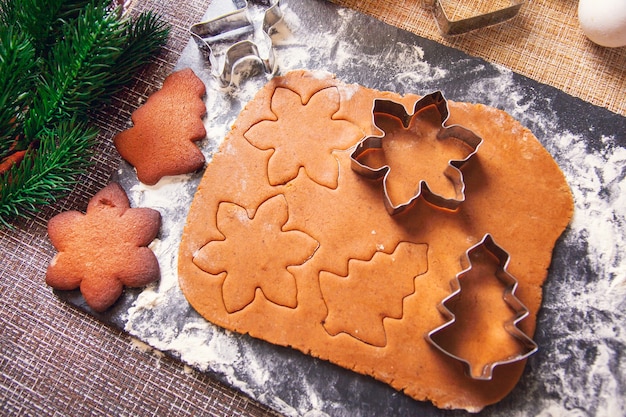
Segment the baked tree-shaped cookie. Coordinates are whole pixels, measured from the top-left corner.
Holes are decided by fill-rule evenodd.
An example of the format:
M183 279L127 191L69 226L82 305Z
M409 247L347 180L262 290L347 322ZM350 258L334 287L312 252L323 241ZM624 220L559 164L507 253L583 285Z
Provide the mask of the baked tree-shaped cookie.
M205 84L188 68L170 74L165 80L161 89L150 96L145 104L132 113L131 118L134 126L116 135L114 139L114 144L121 156L136 169L138 179L145 184L154 185L164 176L190 173L202 168L205 162L204 155L193 142L205 139L206 131L202 120L207 111L203 99L206 91Z
M148 246L155 238L160 228L161 218L159 211L148 208L130 208L129 201L123 189L116 183L112 183L97 193L88 204L86 214L75 211L67 211L54 216L48 223L48 232L50 240L58 252L50 262L46 275L46 283L57 290L73 290L79 288L87 304L94 310L100 312L110 307L120 297L124 286L133 287L141 287L158 279L160 275L160 269L156 256Z

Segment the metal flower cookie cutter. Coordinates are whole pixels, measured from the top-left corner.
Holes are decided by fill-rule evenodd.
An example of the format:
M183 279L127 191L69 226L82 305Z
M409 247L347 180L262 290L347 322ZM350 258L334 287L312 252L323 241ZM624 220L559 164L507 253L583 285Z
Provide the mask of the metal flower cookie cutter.
M468 249L465 253L464 262L469 265L451 281L452 293L441 302L438 307L440 312L447 320L444 324L429 332L426 336L427 341L444 354L465 364L467 375L475 380L491 380L495 366L513 363L527 358L538 350L537 344L521 330L516 325L530 313L525 305L514 295L518 285L518 280L507 271L510 258L509 253L497 245L490 234L486 234L481 241ZM515 344L515 349L506 351L498 352L501 356L490 361L480 360L465 357L458 350L464 349L455 347L454 343L447 342L442 334L446 330L453 331L452 327L458 322L461 326L468 318L461 319L448 307L463 294L462 280L467 279L476 267L476 254L483 250L490 257L494 257L497 262L495 270L490 272L506 287L501 296L511 314L511 318L507 320L499 316L493 317L494 320L504 320L502 328L495 328L499 331L506 331ZM485 329L486 335L478 335L475 339L481 350L481 355L488 350L485 344L491 334ZM503 346L502 334L492 340L493 347L497 350ZM465 346L472 344L466 337L458 342ZM475 273L477 278L484 279L480 270ZM478 300L472 298L473 307ZM474 329L470 329L471 335L475 335Z
M280 5L280 0L256 0L255 3L267 8L264 13L263 21L261 26L262 34L262 41L240 40L235 42L227 48L224 54L224 62L221 70L219 61L213 50L216 43L239 38L245 35L254 35L255 25L249 13L249 2L245 0L233 0L236 10L195 24L191 26L190 32L198 47L209 63L214 74L219 80L223 88L237 83L237 74L244 78L253 74L249 65L242 70L242 64L253 62L260 64L266 74L273 74L276 70L276 61L272 37L278 30L277 26L283 22L284 15Z
M483 140L472 131L459 125L445 126L449 116L448 102L439 90L428 95L424 96L415 103L412 114L408 114L403 104L387 99L374 99L372 114L373 125L383 132L381 135L369 136L360 141L356 146L351 155L351 166L354 171L368 178L377 179L383 178L383 190L385 206L389 214L394 215L409 209L420 196L430 203L440 208L451 210L456 210L465 199L465 184L461 168L477 151ZM382 151L386 133L379 126L377 119L381 115L393 117L400 120L405 130L409 127L411 119L429 106L435 106L441 118L441 128L436 136L439 141L454 138L464 143L469 151L463 159L450 159L443 173L452 182L456 196L452 198L445 197L432 191L425 180L421 180L417 189L410 199L397 204L392 201L387 184L388 173L393 169L388 163L379 167L369 166L364 160L371 151Z
M517 15L524 2L523 0L510 0L510 5L502 8L496 9L486 13L478 14L456 20L448 16L443 4L447 0L423 0L423 6L432 11L440 30L443 34L452 36L469 32L478 29L498 24L511 19Z

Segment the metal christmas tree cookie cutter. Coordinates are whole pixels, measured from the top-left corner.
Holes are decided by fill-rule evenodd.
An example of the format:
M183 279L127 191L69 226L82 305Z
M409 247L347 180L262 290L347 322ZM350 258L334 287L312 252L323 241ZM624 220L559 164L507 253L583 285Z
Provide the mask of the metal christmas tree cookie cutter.
M280 5L280 0L255 0L254 2L266 8L262 24L263 48L256 41L246 40L237 41L226 49L223 66L220 71L218 59L214 53L212 44L228 39L247 34L254 33L256 27L249 14L249 2L245 0L233 0L237 10L191 25L190 32L198 47L211 67L213 73L219 80L222 87L227 87L237 83L235 75L240 65L246 61L254 61L261 64L263 71L267 74L273 74L276 70L276 62L272 36L278 31L277 26L283 22L284 15ZM244 71L243 77L251 75ZM267 50L266 56L260 51Z
M464 270L457 274L451 282L452 293L440 302L438 309L446 320L444 324L429 332L426 336L427 341L444 354L465 364L467 375L473 379L480 380L491 380L493 376L493 371L496 366L514 363L526 359L538 350L538 345L520 329L517 327L518 323L529 315L529 311L523 303L514 295L518 285L518 280L508 272L510 257L509 253L496 244L492 236L486 233L482 240L468 249L462 262L467 265ZM495 275L505 286L505 290L503 294L503 300L510 308L514 316L509 320L505 321L503 327L505 331L519 343L520 348L516 354L490 362L481 369L479 373L472 371L474 367L469 359L460 357L446 349L436 340L439 333L451 326L457 321L457 316L445 305L451 300L460 295L462 291L461 279L472 270L471 253L482 249L486 250L498 260L498 266Z
M372 117L373 125L380 130L383 134L366 137L359 142L351 154L351 166L354 171L363 176L374 179L383 178L383 190L385 206L389 214L394 215L403 212L411 207L420 196L428 202L440 208L451 210L456 210L465 199L465 184L461 167L475 155L483 140L472 131L459 125L446 125L449 115L448 103L442 92L437 91L419 99L415 104L412 113L408 114L403 104L387 99L375 99L372 110ZM420 180L418 188L410 199L399 204L393 204L388 191L387 180L391 167L387 164L380 167L370 167L362 160L370 151L382 151L386 133L378 126L377 119L380 115L391 116L400 120L404 129L408 128L412 118L417 115L424 109L434 105L441 116L441 128L436 139L442 140L453 138L465 143L470 151L465 158L449 160L445 169L444 174L453 184L456 194L455 198L448 198L435 193L430 188L425 180Z
M498 9L488 13L480 14L457 20L451 19L446 12L443 5L446 0L423 0L423 6L428 9L433 11L434 16L441 32L445 35L453 36L465 33L485 27L496 25L511 19L517 15L524 2L523 0L510 0L510 6Z

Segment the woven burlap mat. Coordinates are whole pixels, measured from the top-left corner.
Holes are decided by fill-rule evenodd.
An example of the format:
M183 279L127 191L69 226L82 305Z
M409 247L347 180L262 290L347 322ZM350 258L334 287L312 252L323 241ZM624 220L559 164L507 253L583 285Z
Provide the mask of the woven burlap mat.
M171 38L165 49L110 106L97 114L96 123L101 131L92 166L79 182L69 197L46 208L35 219L17 222L15 230L0 230L0 415L129 416L172 415L266 416L274 413L237 392L170 359L136 348L128 336L61 302L44 283L45 270L55 251L45 236L47 220L56 213L71 209L84 210L90 196L107 184L120 160L111 143L112 136L129 125L130 113L161 85L162 80L172 69L189 39L187 30L205 11L208 1L137 0L131 3L132 13L153 9L172 24ZM535 1L525 4L519 16L503 26L482 30L455 38L442 38L430 13L422 8L421 0L376 1L372 0L335 0L340 4L374 16L388 23L503 65L531 78L557 87L573 95L621 114L626 114L626 48L610 49L597 47L587 40L577 26L575 1L569 0Z
M423 0L403 0L389 1L367 0L333 0L338 4L358 10L376 17L385 22L417 34L509 68L518 73L540 82L554 86L572 95L626 116L626 47L608 48L598 46L588 40L578 25L577 8L578 0L550 0L526 1L515 18L501 25L479 30L458 37L445 37L440 33L431 12L423 8ZM512 4L504 0L495 1L475 0L440 0L449 16L467 17L484 10L486 4L490 5L487 11L491 11L495 5Z
M129 125L130 113L161 85L163 78L170 73L181 52L188 42L188 27L204 14L208 2L147 0L130 4L132 13L153 9L173 25L169 44L157 58L137 76L137 80L116 98L111 106L98 113L96 123L101 130L92 166L69 197L47 208L33 220L18 222L14 231L0 230L0 415L25 416L164 416L178 415L263 416L275 414L232 389L200 373L194 372L174 360L135 348L129 336L109 327L60 301L44 283L45 270L55 251L46 237L47 220L56 213L70 209L85 210L88 198L108 183L121 160L112 145L112 136Z

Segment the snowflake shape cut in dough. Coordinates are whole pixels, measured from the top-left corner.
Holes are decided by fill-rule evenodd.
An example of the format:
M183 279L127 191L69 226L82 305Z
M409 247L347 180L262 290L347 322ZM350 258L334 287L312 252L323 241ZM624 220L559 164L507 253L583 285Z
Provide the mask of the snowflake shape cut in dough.
M393 215L402 212L411 206L421 195L428 202L440 208L455 210L465 199L465 185L461 168L477 151L482 142L481 138L471 131L459 125L445 126L449 113L447 101L441 92L436 92L419 99L414 106L413 113L409 115L403 105L392 100L376 99L372 111L374 125L383 133L376 136L368 136L358 143L352 154L352 169L359 174L375 179L383 178L383 188L385 205L389 213Z
M263 120L252 126L244 135L248 142L260 150L272 150L267 169L268 180L271 185L283 185L295 178L302 167L310 179L323 186L333 189L338 187L339 164L332 151L348 149L364 136L362 132L356 125L346 120L332 118L340 109L340 95L337 89L333 87L323 89L315 93L305 104L300 95L288 88L280 87L275 90L271 100L271 111L276 116L276 120Z
M249 217L246 209L234 203L223 202L219 206L217 214L217 227L225 238L207 243L194 256L193 262L200 268L213 275L226 274L222 287L224 306L229 313L240 311L253 302L258 288L266 299L273 303L290 308L297 308L297 293L296 280L289 267L302 265L310 259L319 246L318 242L307 234L298 230L282 230L288 219L288 210L287 203L283 195L278 195L267 200L259 206L253 218Z

